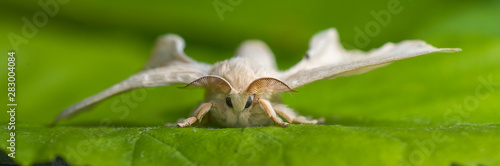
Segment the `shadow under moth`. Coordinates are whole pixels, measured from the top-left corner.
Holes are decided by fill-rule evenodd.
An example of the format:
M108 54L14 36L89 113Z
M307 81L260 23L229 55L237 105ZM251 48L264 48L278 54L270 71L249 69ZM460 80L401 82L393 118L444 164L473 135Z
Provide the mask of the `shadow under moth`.
M193 60L184 53L185 42L179 35L169 34L160 37L157 41L150 59L143 70L99 93L85 99L62 111L54 121L54 125L58 121L72 116L89 106L119 93L139 88L159 86L166 86L174 84L188 84L179 88L200 87L205 89L205 99L192 111L187 119L180 119L176 125L180 127L190 126L198 120L201 125L210 124L223 127L242 127L276 125L286 128L290 123L301 124L316 124L321 121L302 116L281 102L281 93L286 92L295 92L293 89L315 81L363 73L389 64L394 61L436 52L454 52L462 50L458 48L436 48L422 41L416 40L407 40L396 44L388 43L379 48L366 52L355 50L345 50L340 44L338 35L335 29L331 28L315 34L310 41L309 49L301 61L286 71L279 71L273 54L264 42L257 40L244 41L239 47L234 57L211 65Z

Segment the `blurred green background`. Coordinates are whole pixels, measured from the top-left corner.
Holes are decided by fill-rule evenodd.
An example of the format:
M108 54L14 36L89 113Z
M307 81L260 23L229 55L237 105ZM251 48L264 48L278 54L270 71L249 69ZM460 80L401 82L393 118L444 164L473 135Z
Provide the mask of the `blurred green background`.
M478 143L469 147L458 148L453 143L437 149L424 164L471 164L484 163L498 166L500 162L500 151L492 144L499 138L500 108L500 1L435 0L323 1L308 1L296 2L286 1L242 0L240 4L230 3L235 1L158 1L139 2L130 0L116 2L91 0L83 1L70 0L67 4L59 4L58 12L39 28L33 37L26 37L27 43L19 44L17 51L16 80L17 107L16 122L19 132L27 132L17 140L23 142L31 139L43 142L53 137L33 138L34 131L60 132L58 127L65 131L77 130L84 133L99 126L103 121L110 122L109 129L155 127L174 122L179 118L185 118L202 98L203 90L179 90L175 86L151 88L116 96L69 120L62 121L55 129L46 127L61 110L122 80L141 69L147 60L157 36L167 33L176 33L186 40L185 52L192 58L202 62L211 63L230 58L239 44L248 39L259 39L265 41L275 53L279 68L283 70L298 62L307 50L310 37L317 32L332 27L337 28L344 46L349 49L371 50L387 42L397 42L408 39L421 39L439 48L463 48L462 52L448 54L440 53L404 60L362 75L319 81L297 89L300 93L284 94L284 102L302 114L326 118L326 126L292 126L290 131L272 127L256 129L255 139L262 131L277 135L284 131L294 136L305 130L321 131L339 127L356 130L352 137L365 137L370 140L371 136L363 135L363 131L379 129L402 140L403 144L394 143L397 149L412 147L410 139L422 137L411 133L421 133L425 136L429 136L428 130L437 129L441 132L451 134L454 141L473 142ZM3 52L1 67L7 68L7 52L13 50L8 34L13 33L22 36L23 16L32 22L34 14L43 10L38 1L16 1L8 0L0 2L1 35L0 48ZM19 145L17 162L27 164L49 161L62 153L56 150L45 152L53 146L42 147ZM487 97L479 99L473 110L460 113L453 108L464 107L470 97L476 96L476 88L482 85L480 77L496 82ZM365 27L374 21L380 26L379 33L368 39L366 46L355 43L356 27L366 32ZM299 145L292 139L281 148L294 152L304 147L308 153L319 147L321 154L331 154L328 148L320 148L320 143ZM387 11L391 3L398 3L402 11L393 14L384 27L371 12ZM391 156L372 156L375 160L366 160L388 164L399 161L399 157L411 154L411 148ZM342 165L358 164L355 158L313 158L317 163L332 162ZM324 139L350 141L345 137L329 134ZM353 142L348 145L336 150L348 152L357 144ZM0 113L0 124L7 124L8 114ZM123 99L143 94L147 94L126 104ZM7 85L6 71L0 78L2 85ZM215 4L228 10L218 15ZM240 129L218 129L222 133L234 131L238 133ZM465 155L471 152L479 151L479 147L488 148L475 155ZM445 129L451 125L459 125L458 129L451 131ZM479 132L481 136L460 135L464 133ZM216 161L212 158L214 164L226 163L226 160ZM165 128L170 132L180 132L174 128ZM7 102L7 95L2 95L1 100ZM300 160L285 165L305 162ZM5 150L6 145L2 140L1 146ZM8 139L5 133L0 138ZM466 160L462 155L472 157ZM107 161L115 163L112 157ZM192 158L198 164L203 162ZM278 141L285 141L276 136Z

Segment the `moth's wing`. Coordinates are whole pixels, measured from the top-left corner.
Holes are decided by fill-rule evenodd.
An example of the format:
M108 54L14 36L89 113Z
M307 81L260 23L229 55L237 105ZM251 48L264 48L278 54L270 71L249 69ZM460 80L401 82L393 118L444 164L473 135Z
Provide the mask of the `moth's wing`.
M248 61L252 64L258 66L265 68L272 69L277 71L277 67L276 62L274 55L271 50L267 45L265 42L258 40L247 40L242 43L238 48L235 57L245 58Z
M189 83L201 77L208 75L211 66L206 64L197 62L188 57L183 53L184 45L183 39L176 35L167 35L162 37L158 40L153 52L151 59L144 69L121 82L112 86L109 88L99 93L89 97L69 107L61 112L54 121L54 125L58 120L70 117L90 106L114 95L134 89L146 87L163 86L179 83Z
M175 34L167 34L158 38L155 45L150 58L144 68L145 70L159 67L164 66L174 65L188 63L198 63L189 57L184 53L185 43L183 39L179 36Z
M321 32L315 35L310 42L310 48L302 60L297 64L288 70L282 73L280 78L292 88L295 88L312 82L317 80L330 79L337 77L363 73L388 64L391 62L434 52L454 52L462 50L457 48L436 48L422 41L416 40L407 40L396 44L392 43L387 43L381 47L368 52L356 51L346 51L341 45L336 30L332 28Z

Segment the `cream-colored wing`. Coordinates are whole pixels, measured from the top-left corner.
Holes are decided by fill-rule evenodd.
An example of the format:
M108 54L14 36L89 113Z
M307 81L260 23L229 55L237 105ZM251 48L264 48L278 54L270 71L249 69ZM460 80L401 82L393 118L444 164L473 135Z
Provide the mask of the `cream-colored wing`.
M367 52L357 51L349 51L344 49L341 45L339 41L338 35L335 29L331 28L314 35L310 43L310 47L305 57L297 64L288 70L283 72L280 78L292 88L296 88L314 81L325 79L331 79L337 77L363 73L388 64L394 61L431 53L436 52L451 52L462 51L458 48L436 48L422 41L416 40L407 40L396 44L392 43L387 43L381 47Z
M263 41L257 40L247 40L241 44L237 50L235 57L245 58L247 61L251 62L252 65L254 65L253 68L264 68L271 69L275 71L278 71L274 55L268 46Z
M98 102L117 94L134 89L138 88L160 86L166 86L178 83L189 83L208 74L211 67L210 65L198 62L193 60L184 54L183 50L185 45L182 38L173 34L169 34L159 38L151 56L151 58L143 70L135 74L123 81L95 95L89 97L69 107L61 112L54 121L54 123L61 119L68 118L83 110L85 108Z

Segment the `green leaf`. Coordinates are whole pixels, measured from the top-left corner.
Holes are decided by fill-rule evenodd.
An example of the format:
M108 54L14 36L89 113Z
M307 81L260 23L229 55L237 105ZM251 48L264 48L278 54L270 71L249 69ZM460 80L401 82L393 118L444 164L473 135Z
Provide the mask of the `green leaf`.
M27 164L44 162L57 156L63 157L67 162L78 165L162 165L166 164L181 165L249 165L261 164L270 165L300 165L309 164L330 165L369 165L373 164L394 165L407 162L413 165L428 164L444 165L455 163L471 165L481 164L486 165L493 165L498 164L496 157L500 156L498 141L500 134L500 125L478 125L468 124L464 125L443 126L434 128L424 128L352 127L336 125L329 126L293 125L288 128L272 127L262 127L239 129L234 128L224 129L156 127L126 128L91 128L65 127L49 128L42 126L19 126L23 131L18 131L16 160L21 159L20 164ZM473 153L456 153L458 152L475 152ZM1 146L7 146L3 141ZM2 139L7 139L2 134Z

